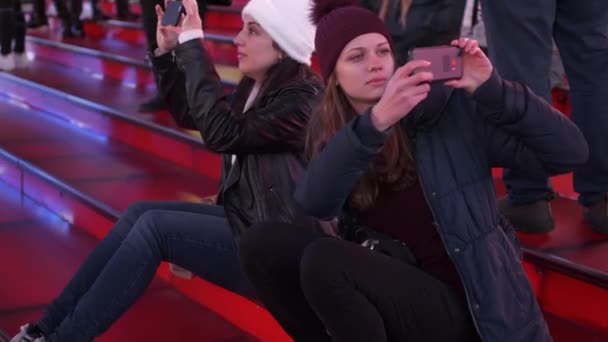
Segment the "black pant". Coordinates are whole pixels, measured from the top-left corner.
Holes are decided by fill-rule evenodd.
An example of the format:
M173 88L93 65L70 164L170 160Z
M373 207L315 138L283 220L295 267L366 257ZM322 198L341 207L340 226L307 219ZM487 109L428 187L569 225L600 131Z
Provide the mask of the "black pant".
M33 21L39 24L45 25L48 23L48 19L46 13L46 0L35 0L32 2L33 6L33 16L32 21Z
M120 16L126 16L129 12L130 14L129 5L129 0L117 0L115 1L116 7L116 13ZM91 0L91 6L93 10L93 15L100 13L100 10L98 6L99 0Z
M259 297L282 326L297 341L375 341L479 341L464 296L444 283L417 268L350 242L330 237L288 224L263 224L252 227L241 239L240 251L243 268L256 289Z
M25 49L25 33L26 35L25 18L21 8L21 0L3 0L0 4L0 54L5 56L13 52L18 53L23 53Z

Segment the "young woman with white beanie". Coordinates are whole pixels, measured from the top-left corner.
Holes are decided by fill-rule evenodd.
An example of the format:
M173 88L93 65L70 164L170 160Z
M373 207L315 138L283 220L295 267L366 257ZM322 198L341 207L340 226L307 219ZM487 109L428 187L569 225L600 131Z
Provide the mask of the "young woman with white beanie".
M250 295L251 288L240 268L238 256L238 236L252 224L263 221L298 222L308 219L299 213L292 199L296 178L303 172L304 164L301 155L304 149L305 131L311 112L322 90L322 81L309 67L314 45L315 28L309 21L309 0L251 0L243 11L243 28L235 38L239 60L239 67L244 77L233 94L226 94L205 46L201 20L194 0L182 0L186 13L175 27L161 26L163 11L158 7L158 46L152 54L152 64L160 76L161 95L167 100L172 114L180 125L200 130L208 149L224 155L220 192L217 205L176 202L140 202L130 206L105 238L97 246L59 296L50 304L41 320L23 326L20 333L11 341L69 342L89 341L102 334L141 296L153 278L161 261L167 261L187 269L207 280L243 295Z

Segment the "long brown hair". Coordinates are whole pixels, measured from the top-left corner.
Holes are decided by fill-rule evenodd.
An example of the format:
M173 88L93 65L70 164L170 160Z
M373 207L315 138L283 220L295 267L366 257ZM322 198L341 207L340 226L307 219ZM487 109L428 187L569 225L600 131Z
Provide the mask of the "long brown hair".
M381 153L373 160L365 174L359 179L349 198L349 205L353 208L361 211L370 208L375 202L382 186L389 186L391 190L400 190L410 185L416 180L415 165L414 159L410 149L410 144L406 134L402 129L397 128L392 131L386 141ZM334 72L328 80L326 90L318 108L313 114L310 121L306 139L306 157L310 160L318 156L327 143L332 139L341 128L358 115L348 100L342 89L338 86L336 77Z
M399 21L403 28L406 26L407 15L410 7L413 1L414 0L400 0L401 4L400 9L400 16ZM393 0L381 0L378 13L379 17L385 22L389 10L390 4Z

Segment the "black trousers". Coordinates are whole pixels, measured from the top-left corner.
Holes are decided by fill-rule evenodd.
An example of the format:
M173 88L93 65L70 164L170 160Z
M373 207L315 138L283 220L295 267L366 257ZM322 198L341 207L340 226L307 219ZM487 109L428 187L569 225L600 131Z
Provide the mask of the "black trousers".
M130 12L129 11L129 0L116 0L116 11L118 15L125 15ZM91 0L91 5L93 9L93 12L95 13L100 10L99 9L98 4L100 0Z
M241 239L240 252L241 262L245 272L256 289L258 296L286 331L297 341L350 341L479 341L463 294L417 268L350 242L322 235L294 225L269 223L252 227Z
M45 24L45 26L48 22L48 19L46 13L46 0L35 0L32 2L33 6L33 20L41 24Z
M23 53L25 49L25 39L26 31L25 18L21 8L21 0L2 0L0 3L0 54L5 56L13 52L18 53Z

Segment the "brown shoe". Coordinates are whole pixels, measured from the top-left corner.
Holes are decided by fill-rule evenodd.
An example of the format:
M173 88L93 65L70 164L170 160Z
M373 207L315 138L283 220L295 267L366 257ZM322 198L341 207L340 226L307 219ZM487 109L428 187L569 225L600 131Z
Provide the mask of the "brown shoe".
M584 217L589 223L592 229L593 230L599 233L608 234L608 200L604 199L589 207L583 207L583 213Z
M509 220L516 230L526 233L546 233L550 231L554 228L554 221L549 203L547 200L541 200L527 204L517 205L512 205L506 197L499 200L499 211Z

